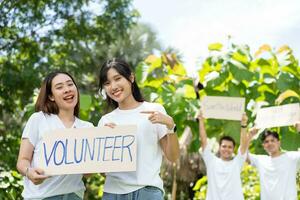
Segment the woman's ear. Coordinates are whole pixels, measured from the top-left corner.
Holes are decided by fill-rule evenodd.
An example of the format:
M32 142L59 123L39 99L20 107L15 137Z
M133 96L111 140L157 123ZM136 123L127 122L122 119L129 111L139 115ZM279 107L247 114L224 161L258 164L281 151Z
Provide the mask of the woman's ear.
M50 95L48 96L49 100L54 102L54 99L52 95Z
M133 73L131 73L130 78L131 83L134 83L134 80L135 78Z

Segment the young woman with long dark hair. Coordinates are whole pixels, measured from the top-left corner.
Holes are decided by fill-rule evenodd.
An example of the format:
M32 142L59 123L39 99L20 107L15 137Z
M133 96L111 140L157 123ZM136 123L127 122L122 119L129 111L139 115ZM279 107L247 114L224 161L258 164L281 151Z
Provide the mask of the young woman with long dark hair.
M157 103L146 102L142 96L129 65L124 61L116 59L112 59L105 62L102 66L100 72L100 89L105 91L108 103L114 110L101 118L97 126L105 126L114 127L120 125L133 124L137 124L137 170L133 172L107 173L104 188L103 200L119 200L123 199L138 200L163 200L163 182L159 175L163 153L169 161L175 162L179 156L179 146L177 137L175 133L175 125L173 119L166 112L163 106Z

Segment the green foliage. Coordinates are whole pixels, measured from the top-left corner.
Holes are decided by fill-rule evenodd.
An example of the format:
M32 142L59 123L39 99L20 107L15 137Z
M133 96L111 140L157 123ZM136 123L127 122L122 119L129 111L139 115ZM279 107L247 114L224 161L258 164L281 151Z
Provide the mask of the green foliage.
M177 125L178 134L181 135L186 126L190 126L195 136L197 133L197 125L194 119L195 113L199 107L194 88L193 79L187 76L186 71L182 63L179 62L175 54L167 54L163 53L160 57L151 55L143 62L138 65L136 69L136 79L145 96L149 101L161 103L163 104L168 114L172 115ZM195 145L191 146L194 151L200 146L196 145L198 140L195 140Z
M16 171L10 170L12 171L1 171L0 174L0 199L9 199L14 200L21 199L20 192L21 189L22 191L22 176Z
M103 190L104 182L105 178L99 174L94 174L85 180L86 190L85 194L84 199L92 200L93 199L100 199L103 195Z

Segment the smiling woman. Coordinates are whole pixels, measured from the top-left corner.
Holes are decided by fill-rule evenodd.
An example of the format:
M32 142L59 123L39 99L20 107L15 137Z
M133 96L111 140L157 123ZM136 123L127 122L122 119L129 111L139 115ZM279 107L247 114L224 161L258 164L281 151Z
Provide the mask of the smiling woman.
M43 169L38 168L38 160L42 147L42 141L43 136L56 129L92 127L91 123L83 121L77 118L79 113L79 93L75 82L71 75L65 72L53 72L48 75L43 82L40 91L36 104L36 112L29 119L24 129L17 163L17 168L20 173L25 176L24 181L24 189L22 196L26 199L55 199L59 198L70 199L82 199L85 188L83 183L81 174L64 175L49 177L45 175Z
M137 169L133 172L107 173L104 188L103 200L117 199L146 200L163 200L163 182L159 175L163 153L170 161L175 162L179 155L179 146L177 137L174 133L174 129L175 125L173 119L166 112L163 106L159 104L144 101L129 65L124 61L117 59L113 59L105 62L102 66L99 77L100 81L100 89L105 91L108 104L115 110L103 116L99 121L98 126L107 126L113 128L119 125L137 125Z

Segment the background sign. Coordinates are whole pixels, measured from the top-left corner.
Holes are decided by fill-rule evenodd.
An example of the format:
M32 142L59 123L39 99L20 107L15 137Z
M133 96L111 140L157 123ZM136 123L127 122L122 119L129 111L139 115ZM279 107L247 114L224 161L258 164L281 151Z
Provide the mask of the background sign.
M262 108L258 110L255 122L257 128L264 128L279 127L284 126L295 125L296 122L300 120L300 110L299 103L295 103L293 104L288 104L280 106L269 107L267 108Z
M46 134L42 141L42 147L39 162L39 167L45 170L45 174L50 175L73 174L85 173L108 172L135 171L136 169L136 134L137 126L117 126L114 128L105 127L89 128L80 128L56 130L50 133Z
M222 119L233 120L241 120L242 118L242 114L244 113L245 99L246 98L233 97L213 96L205 96L202 101L201 106L203 112L203 116L206 118Z

